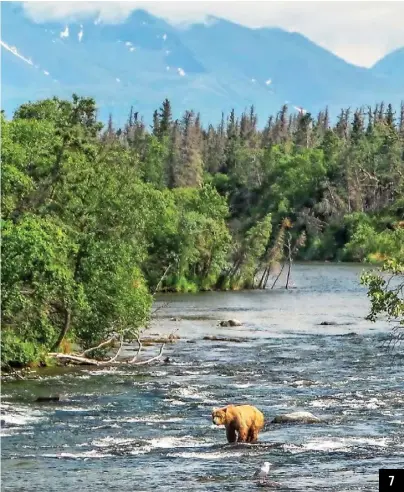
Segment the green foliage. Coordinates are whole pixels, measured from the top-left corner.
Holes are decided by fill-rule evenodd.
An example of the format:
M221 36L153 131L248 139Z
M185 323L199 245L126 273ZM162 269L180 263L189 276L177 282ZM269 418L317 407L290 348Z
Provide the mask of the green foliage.
M173 273L180 279L186 277L194 284L206 290L214 287L220 274L227 266L231 238L225 222L228 212L226 201L208 184L199 189L187 189L179 188L174 191L174 199L178 212L175 239L176 245L172 268Z
M74 282L71 265L73 256L77 251L77 246L69 237L64 230L51 219L26 214L18 224L8 220L3 222L2 238L2 329L11 330L21 340L34 342L50 347L53 340L61 323L61 313L63 306L72 305L79 300L79 291Z
M46 352L68 348L70 341L87 349L116 334L129 342L149 320L154 291L191 292L214 289L263 288L274 265L284 262L286 253L305 259L350 260L374 262L403 255L404 181L404 105L399 120L394 121L392 108L381 105L365 115L361 109L354 112L352 121L349 110L342 110L335 127L330 127L327 109L315 119L309 114L289 114L285 104L260 132L254 108L237 118L234 111L216 127L203 128L198 114L187 110L182 118L173 122L171 106L167 99L155 114L150 132L132 108L125 126L116 130L111 117L105 130L98 120L95 100L74 95L70 101L54 98L21 105L10 122L1 115L2 173L2 365L9 362L25 364L46 359ZM374 284L374 293L386 286Z
M74 98L72 103L55 100L25 105L17 112L13 121L3 123L3 160L6 172L3 182L3 206L2 290L3 296L2 329L6 335L3 342L2 364L12 357L25 363L36 360L38 354L59 346L65 337L69 337L84 347L95 345L115 332L129 340L135 337L139 328L148 321L152 299L142 271L142 260L146 257L149 240L157 226L159 209L152 204L158 199L158 191L139 181L140 171L135 158L115 142L105 143L98 139L100 126L95 119L95 108L92 101ZM15 347L22 341L19 360Z
M45 359L45 354L41 352L39 344L31 341L26 341L20 338L11 330L7 329L2 330L1 343L1 347L3 366L22 367L32 364L37 364L43 362Z
M364 260L370 262L381 262L395 255L404 256L404 229L399 227L392 229L384 229L379 232L377 229L377 222L364 214L356 214L347 221L351 230L351 234L350 241L345 245L344 252L344 258L359 261Z
M393 330L393 340L395 344L403 339L402 330L404 326L404 255L402 254L398 257L388 259L383 265L379 272L366 272L362 274L361 280L362 284L368 286L368 294L371 304L370 312L367 318L372 321L376 321L379 317L385 317L391 322L395 323Z
M279 149L274 149L273 154L272 152L267 155L267 184L265 192L265 200L270 208L277 214L278 218L282 218L289 215L294 215L304 207L312 207L316 201L320 190L320 186L326 174L323 152L317 149L303 149L298 154L292 155L285 152Z
M228 273L226 280L222 279L223 284L233 289L248 288L254 288L256 284L256 277L269 245L272 229L271 214L267 214L264 218L248 229L242 239L235 243L233 251L233 264Z

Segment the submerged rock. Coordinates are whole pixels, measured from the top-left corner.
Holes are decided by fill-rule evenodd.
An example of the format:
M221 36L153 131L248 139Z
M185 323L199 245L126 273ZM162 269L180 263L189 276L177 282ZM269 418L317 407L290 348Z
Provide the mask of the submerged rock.
M350 322L341 322L341 323L334 321L321 321L323 322L319 323L319 326L349 326L354 324L356 323Z
M231 319L227 320L223 320L219 322L219 325L223 327L229 327L242 326L242 322L238 320L234 319Z
M43 396L39 397L34 401L37 402L56 402L60 401L60 396L58 395L54 396Z
M203 339L204 340L216 341L231 342L241 343L247 341L247 339L243 338L222 337L215 336L204 336Z
M306 387L314 385L316 385L316 382L309 380L299 380L297 381L291 382L290 385L294 387Z
M270 423L318 423L322 421L320 419L309 412L302 411L300 412L294 412L277 416Z
M281 487L281 485L279 482L271 481L268 480L268 481L257 482L257 487L268 488L272 488L272 489Z

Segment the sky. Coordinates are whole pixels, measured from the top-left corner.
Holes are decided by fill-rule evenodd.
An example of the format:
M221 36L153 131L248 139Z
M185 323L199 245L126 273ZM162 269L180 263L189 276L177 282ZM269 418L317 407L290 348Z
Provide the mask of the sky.
M357 1L284 1L236 1L232 0L198 1L189 0L179 1L163 1L105 1L101 2L83 1L23 2L26 14L37 22L52 20L59 20L67 23L72 20L77 20L87 17L99 16L104 22L122 22L135 9L142 8L157 16L161 17L173 24L187 24L204 21L210 16L220 17L250 27L278 27L291 31L297 31L349 62L366 67L370 67L387 53L404 46L404 1L371 1L367 0Z

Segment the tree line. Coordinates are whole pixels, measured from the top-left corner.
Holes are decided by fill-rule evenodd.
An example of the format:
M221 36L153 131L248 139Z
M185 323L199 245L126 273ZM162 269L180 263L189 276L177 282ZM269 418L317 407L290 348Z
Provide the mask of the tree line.
M203 126L199 114L187 110L181 119L174 120L168 99L154 113L150 128L132 108L124 128L115 128L112 116L105 127L98 120L95 100L74 95L72 100L49 99L21 105L9 121L2 113L2 365L20 365L43 361L50 350L68 352L77 345L87 350L118 333L126 341L135 340L140 327L148 324L154 292L265 288L277 269L294 260L381 261L404 254L404 105L396 113L392 106L381 103L373 108L343 109L333 125L326 108L315 117L302 110L290 114L286 105L260 129L254 107L239 116L233 111L216 125Z

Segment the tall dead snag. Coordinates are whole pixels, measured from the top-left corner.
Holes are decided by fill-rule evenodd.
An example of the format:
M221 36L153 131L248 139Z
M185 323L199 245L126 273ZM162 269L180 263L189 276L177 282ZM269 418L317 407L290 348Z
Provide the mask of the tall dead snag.
M286 264L288 265L287 278L285 288L289 288L290 279L292 268L293 260L297 252L306 243L306 235L305 230L301 233L293 244L293 237L291 231L293 225L289 218L284 218L275 240L274 244L267 254L266 257L266 264L261 277L258 287L260 289L266 289L270 274L274 272L275 269L280 268L280 269L270 289L274 289L285 268Z
M291 227L291 223L289 219L285 218L282 222L281 226L276 237L274 244L268 252L266 256L266 264L258 286L259 289L265 289L268 282L269 277L271 273L281 262L284 255L285 231ZM279 274L276 280L271 288L273 288L276 282L280 275ZM280 273L282 273L284 266L283 264Z
M288 269L286 283L285 288L288 289L290 276L292 265L293 258L292 257L292 248L291 244L292 240L292 236L290 232L288 232L288 237L286 243L287 252L288 256Z
M283 271L285 266L285 261L282 265L282 266L278 274L271 287L271 291L274 288L281 275Z
M290 232L288 232L288 238L286 244L287 251L288 255L288 270L285 288L288 289L293 260L294 257L300 248L305 244L306 240L306 234L304 230L297 238L293 248L292 247L292 236Z

